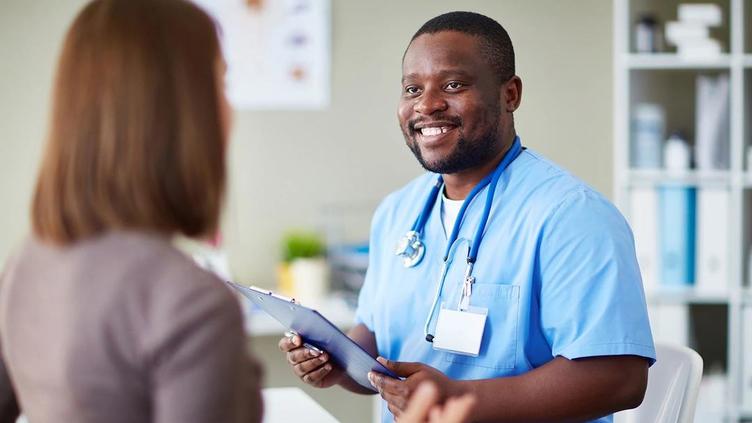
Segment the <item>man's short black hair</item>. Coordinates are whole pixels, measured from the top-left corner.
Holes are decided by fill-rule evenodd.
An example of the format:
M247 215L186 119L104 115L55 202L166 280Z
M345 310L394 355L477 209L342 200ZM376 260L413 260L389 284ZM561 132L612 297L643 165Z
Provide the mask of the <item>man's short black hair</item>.
M499 78L500 82L505 82L515 74L515 57L512 42L506 30L496 21L484 15L472 12L456 11L440 15L429 20L413 35L411 42L421 35L426 34L432 34L444 31L455 31L478 37L480 41L480 52L492 67Z

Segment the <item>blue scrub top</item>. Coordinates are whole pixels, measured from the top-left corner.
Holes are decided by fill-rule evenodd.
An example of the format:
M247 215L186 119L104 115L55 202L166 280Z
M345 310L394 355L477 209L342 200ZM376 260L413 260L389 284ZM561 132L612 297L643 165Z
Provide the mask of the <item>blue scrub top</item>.
M371 231L368 272L359 297L356 321L365 325L375 334L379 354L391 360L423 363L439 370L454 379L470 380L519 375L541 366L559 355L569 359L610 355L638 355L655 362L655 353L632 233L625 219L611 203L593 189L556 165L527 148L503 173L496 188L493 204L473 273L476 279L471 299L471 306L488 308L488 316L479 356L472 357L434 350L425 339L424 324L433 301L447 240L441 219L441 196L437 199L423 233L426 255L416 267L406 268L394 253L397 242L410 229L426 200L437 175L429 173L419 177L384 200L374 215ZM449 268L439 303L456 308L463 281L467 252L484 207L486 187L468 207L450 258ZM392 421L391 415L384 406L384 421ZM438 306L430 326L434 329L438 313ZM611 422L613 417L608 416L596 422Z

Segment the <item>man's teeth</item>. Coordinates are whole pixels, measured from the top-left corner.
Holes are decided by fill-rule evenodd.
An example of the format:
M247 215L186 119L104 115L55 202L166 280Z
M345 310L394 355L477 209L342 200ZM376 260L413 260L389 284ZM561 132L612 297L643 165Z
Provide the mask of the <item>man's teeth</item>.
M444 133L448 132L450 128L448 127L425 127L420 129L422 135L427 136L435 136Z

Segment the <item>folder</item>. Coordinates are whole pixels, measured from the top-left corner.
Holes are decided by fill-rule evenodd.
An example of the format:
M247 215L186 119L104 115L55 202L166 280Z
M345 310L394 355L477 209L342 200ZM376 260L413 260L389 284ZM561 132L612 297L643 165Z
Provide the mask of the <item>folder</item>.
M660 282L665 286L688 286L693 284L695 280L695 248L696 188L687 186L666 184L658 187L659 199L659 239L660 261Z
M657 224L658 198L656 190L651 187L647 188L637 187L630 190L629 204L630 208L629 215L629 221L634 235L637 258L645 291L650 292L656 290L659 277L658 272L658 242L657 238L658 228Z
M689 312L689 306L685 304L651 304L648 308L650 323L653 336L656 342L659 342L689 346L689 323L690 319Z
M699 291L723 293L727 291L729 276L729 234L728 230L729 214L729 191L724 188L700 188L697 194L697 271L696 286Z

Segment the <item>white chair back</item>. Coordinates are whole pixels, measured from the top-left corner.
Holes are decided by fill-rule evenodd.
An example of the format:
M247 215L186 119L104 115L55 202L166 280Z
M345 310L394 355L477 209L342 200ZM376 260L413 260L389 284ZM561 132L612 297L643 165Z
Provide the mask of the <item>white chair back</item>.
M647 389L644 400L640 406L634 409L620 412L615 415L615 422L620 423L646 422L657 423L693 423L697 399L703 368L703 360L694 350L683 346L664 344L656 344L657 362L650 368Z

